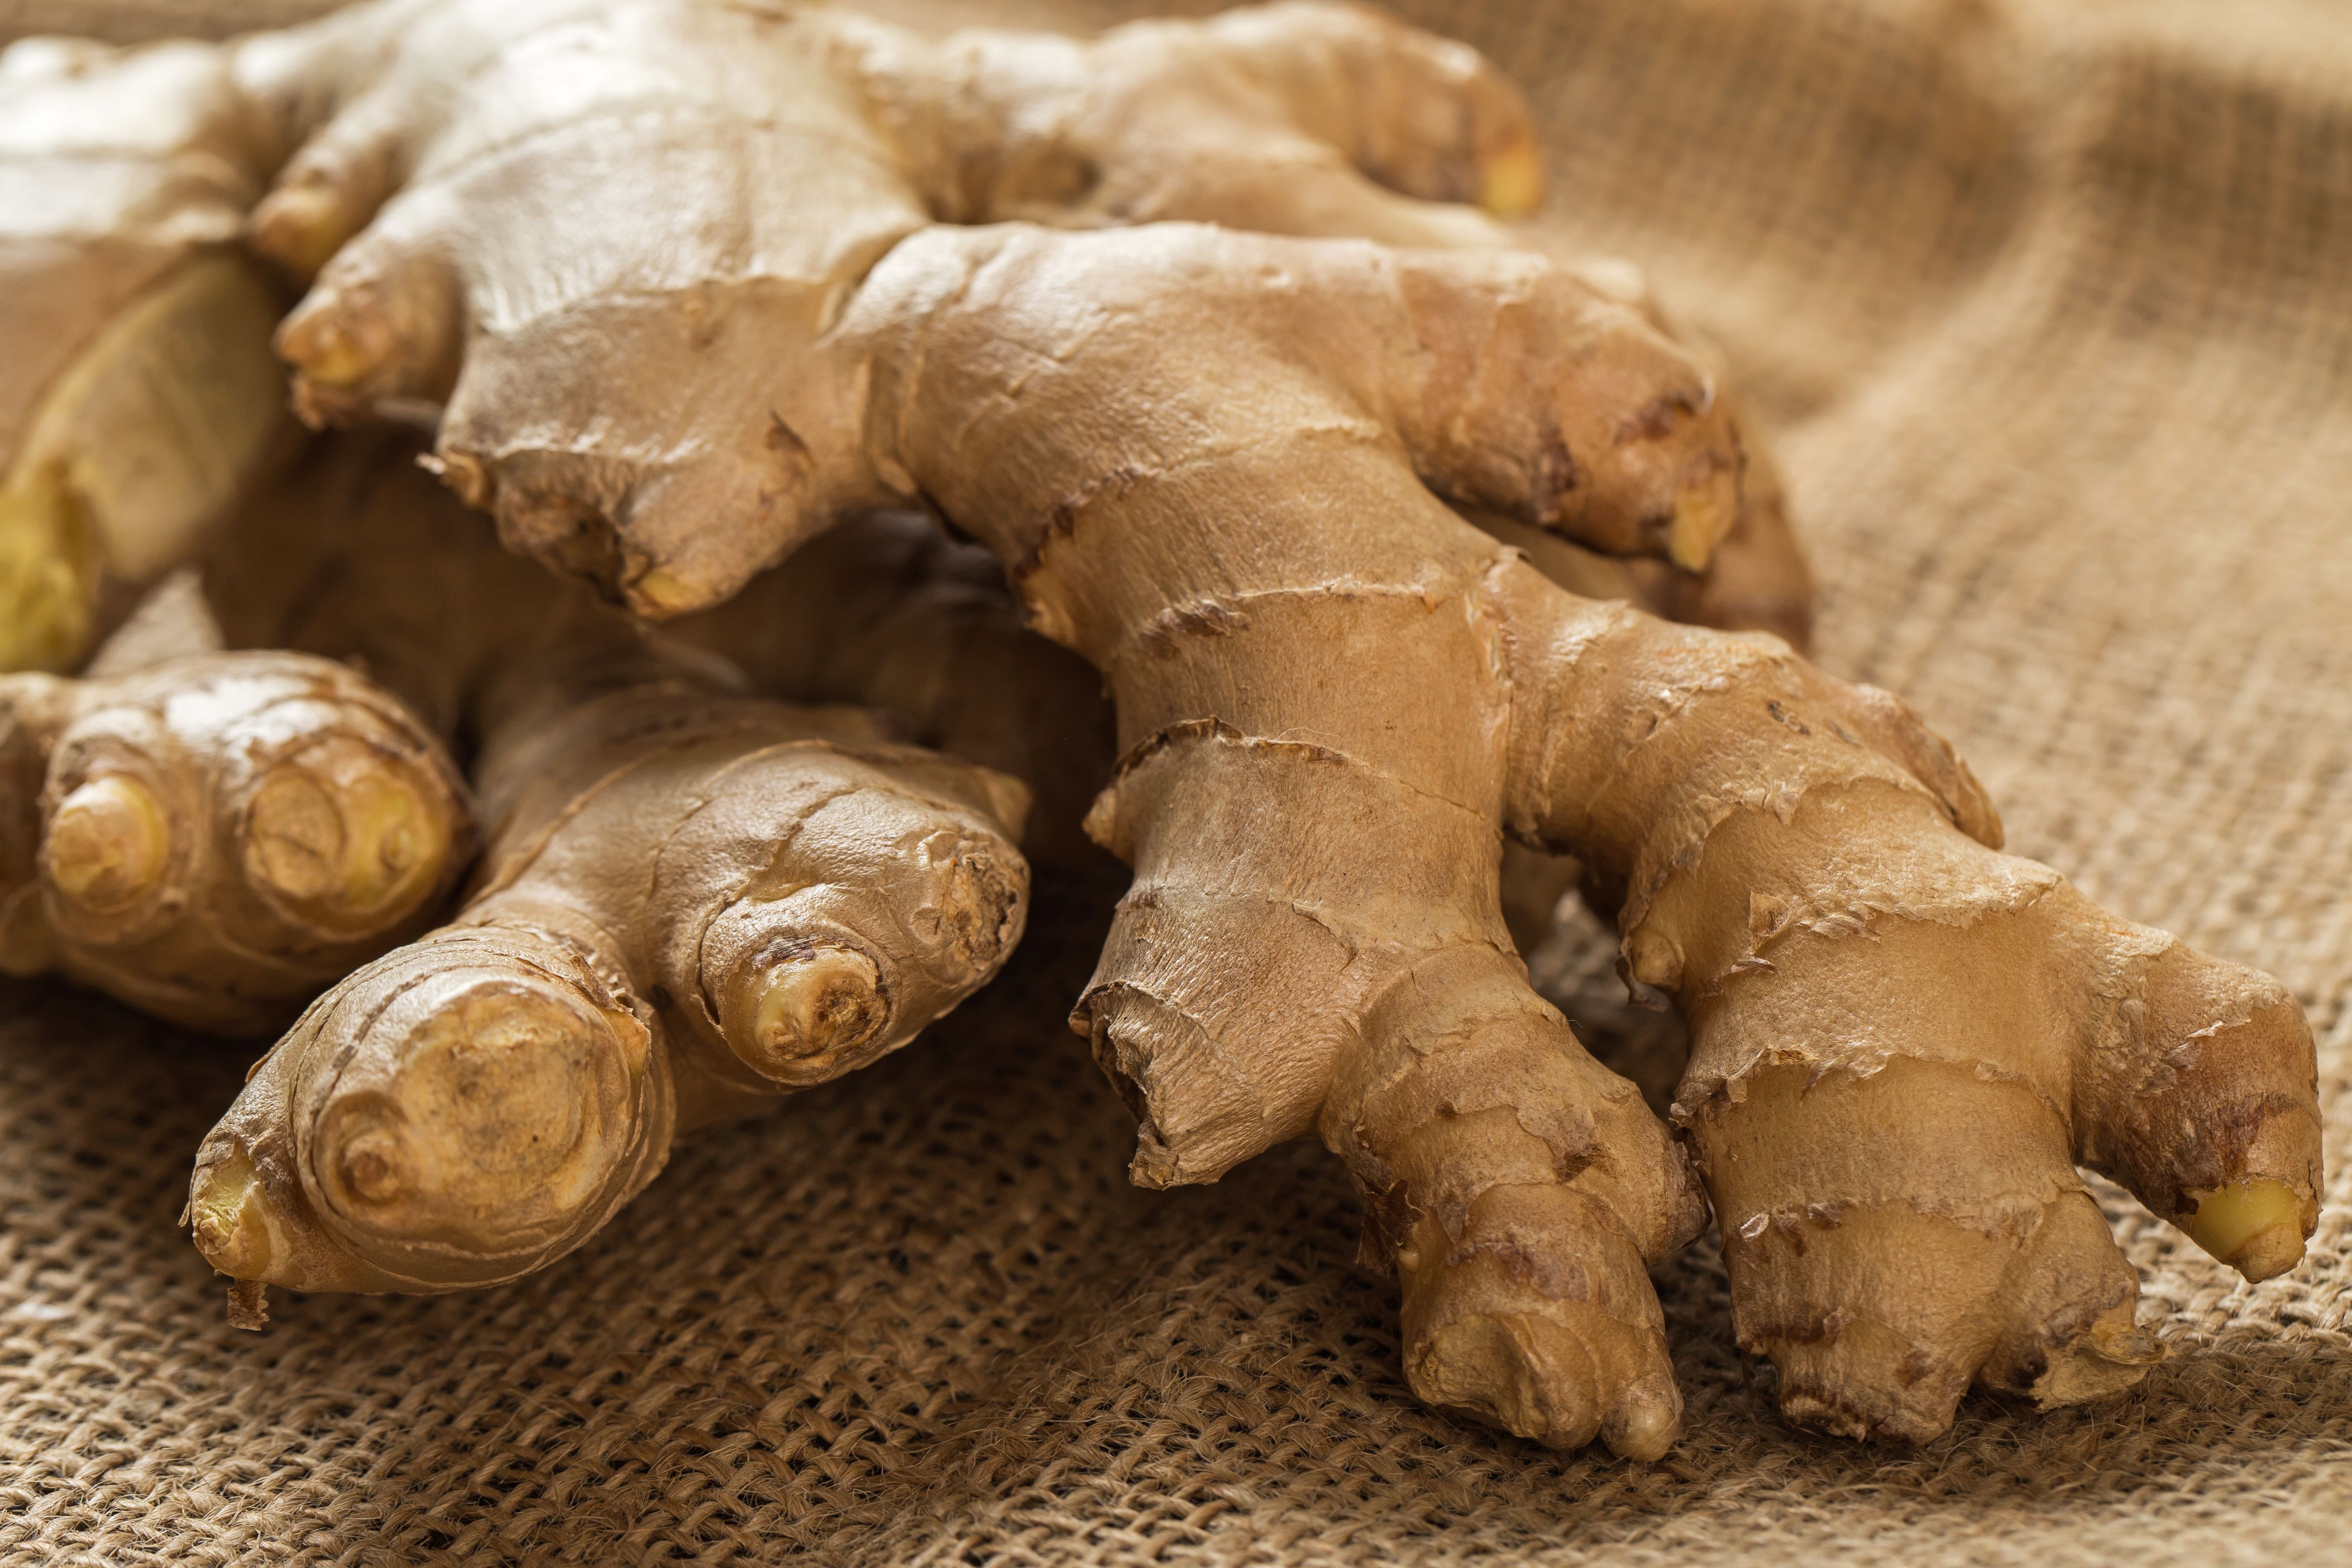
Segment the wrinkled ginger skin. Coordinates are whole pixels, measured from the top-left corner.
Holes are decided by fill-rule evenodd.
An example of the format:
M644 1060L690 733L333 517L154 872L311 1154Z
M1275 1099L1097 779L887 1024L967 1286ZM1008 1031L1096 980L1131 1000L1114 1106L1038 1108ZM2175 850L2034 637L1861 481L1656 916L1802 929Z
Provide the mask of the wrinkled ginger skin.
M2316 1216L2311 1039L2298 1011L2266 977L2189 953L2082 903L2045 869L1997 855L1997 822L1952 751L1885 695L1824 679L1774 639L1674 628L1551 584L1446 505L1475 507L1611 556L1705 569L1741 531L1771 546L1763 476L1706 361L1676 346L1639 295L1585 273L1470 243L1480 224L1454 211L1420 225L1414 251L1171 225L1069 233L1123 214L1294 224L1402 238L1409 156L1349 141L1329 101L1252 82L1247 66L1190 81L1266 117L1181 174L1150 101L1184 99L1153 73L1274 18L1330 12L1287 6L1104 56L1100 80L1160 83L1120 101L1043 92L1034 141L999 134L997 161L940 168L925 125L1024 100L1021 70L1067 86L1066 53L929 55L818 14L638 4L478 15L460 0L360 75L256 225L290 259L335 252L280 338L314 416L446 398L439 456L468 501L495 511L503 536L651 617L708 606L852 507L929 503L1003 561L1034 624L1101 670L1118 706L1121 761L1088 821L1137 879L1076 1014L1139 1116L1135 1174L1151 1184L1211 1179L1275 1141L1316 1132L1365 1196L1368 1255L1402 1281L1407 1374L1424 1396L1559 1446L1656 1457L1680 1412L1644 1266L1703 1223L1698 1178L1713 1184L1743 1337L1781 1368L1784 1409L1832 1431L1920 1439L1973 1380L2062 1405L2128 1385L2153 1353L2132 1322L2136 1281L2082 1192L2073 1159L2112 1170L2159 1211L2254 1276L2297 1256ZM1579 859L1620 907L1629 970L1675 995L1694 1023L1694 1069L1679 1101L1685 1146L1528 988L1497 907L1505 838ZM1392 118L1435 146L1468 141L1482 195L1510 207L1531 193L1478 115ZM831 988L860 982L853 960L734 1016L830 1017ZM1260 199L1286 126L1331 203ZM637 217L656 190L671 220L649 246ZM973 84L928 122L919 90Z
M301 653L194 653L121 674L79 680L29 674L0 677L0 966L14 974L57 972L176 1023L217 1033L251 1034L279 1027L321 987L424 926L454 885L474 845L469 793L440 747L407 709L347 667Z
M1674 1115L1690 1135L1722 1228L1741 1344L1776 1362L1784 1413L1827 1432L1920 1442L1942 1434L1972 1381L2063 1406L2130 1386L2162 1353L2134 1316L2139 1286L2074 1169L2105 1173L2252 1280L2291 1268L2316 1221L2321 1167L2315 1048L2301 1010L2275 980L2098 910L2045 866L1999 853L2000 822L1966 767L1886 694L1832 683L1768 640L1708 638L1607 606L1562 612L1549 588L1520 580L1513 656L1548 671L1555 702L1529 716L1521 831L1575 852L1620 894L1628 972L1672 995L1690 1025L1693 1049ZM2200 1211L2219 1196L2227 1221Z
M1089 827L1138 873L1076 1018L1144 1124L1135 1169L1146 1183L1208 1179L1270 1143L1314 1127L1349 1161L1372 1216L1367 1239L1405 1279L1406 1366L1423 1394L1555 1443L1626 1436L1620 1451L1655 1453L1671 1434L1639 1333L1653 1306L1612 1249L1654 1259L1687 1234L1675 1158L1616 1113L1563 1028L1542 1030L1494 914L1502 837L1580 858L1620 915L1630 972L1674 995L1693 1024L1694 1059L1677 1109L1723 1219L1742 1335L1780 1364L1787 1414L1831 1431L1920 1440L1942 1430L1971 1380L2064 1405L2128 1385L2155 1355L2132 1316L2137 1284L2074 1174L2074 1160L2109 1172L2255 1277L2292 1264L2317 1215L2315 1062L2307 1026L2275 982L2096 911L2044 867L1998 854L1999 818L1953 750L1885 693L1829 681L1774 638L1682 628L1570 595L1435 502L1431 489L1493 503L1527 429L1528 387L1455 401L1442 361L1365 353L1323 309L1381 320L1349 296L1340 251L1167 229L1062 242L1033 232L922 235L878 268L858 306L898 332L873 376L877 455L1007 561L1037 623L1103 669L1118 704L1124 758ZM1390 293L1431 312L1487 308L1459 270L1399 255ZM1654 515L1684 466L1641 461L1650 496L1595 494L1592 534ZM1623 406L1603 356L1543 391ZM1402 701L1381 670L1444 680L1447 702ZM1421 317L1410 340L1443 344L1457 334Z
M430 1292L484 1286L527 1273L581 1244L660 1171L675 1136L864 1065L896 1048L992 974L1019 936L1026 874L1012 841L1019 787L951 760L876 740L865 718L641 682L579 705L493 749L484 780L491 837L483 885L455 922L352 974L322 998L270 1054L199 1153L190 1197L198 1249L232 1278L307 1290Z
M454 733L471 735L487 849L465 905L451 923L341 978L273 1049L199 1154L189 1207L199 1249L243 1286L429 1293L515 1279L583 1243L661 1169L674 1137L860 1067L896 1049L992 975L1020 936L1028 870L1015 846L1028 795L1012 778L895 742L874 714L757 700L724 661L654 638L493 542L487 527L415 465L408 440L385 434L328 439L232 528L211 568L227 636L275 635L364 660Z
M0 53L0 341L8 347L8 374L0 381L0 669L72 670L144 586L194 552L208 527L286 444L285 375L267 349L270 326L287 304L281 284L235 243L280 154L259 134L222 50L173 43L121 51L79 40L26 39Z

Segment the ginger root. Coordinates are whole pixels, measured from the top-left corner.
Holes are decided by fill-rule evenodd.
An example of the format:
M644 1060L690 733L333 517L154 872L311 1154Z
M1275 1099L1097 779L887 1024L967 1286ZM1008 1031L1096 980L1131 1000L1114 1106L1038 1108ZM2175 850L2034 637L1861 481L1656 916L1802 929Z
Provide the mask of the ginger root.
M171 1020L223 1034L279 1028L321 986L425 925L471 855L470 796L439 745L406 709L343 665L299 653L215 651L83 680L35 674L0 676L0 966L15 975L56 971Z
M1775 639L1677 627L1566 592L1452 508L1488 511L1601 553L1702 571L1746 525L1771 557L1763 483L1717 375L1607 278L1485 246L1488 225L1442 198L1530 199L1516 106L1474 62L1353 9L1287 5L1150 37L1150 47L910 39L823 11L585 0L525 11L477 0L399 0L241 47L240 73L308 139L255 217L259 243L318 281L278 337L313 419L443 403L436 450L449 480L508 539L655 618L709 608L850 509L928 504L996 555L1035 626L1095 665L1114 694L1122 756L1088 824L1136 874L1075 1021L1139 1116L1137 1180L1209 1181L1276 1140L1314 1132L1345 1161L1366 1201L1365 1257L1400 1280L1407 1374L1423 1396L1552 1444L1663 1453L1680 1409L1645 1270L1720 1213L1743 1339L1779 1364L1784 1410L1828 1430L1921 1440L1975 1380L2060 1405L2127 1385L2152 1354L2131 1315L2137 1287L2074 1173L2102 1168L2254 1277L2291 1265L2316 1218L2319 1143L2311 1037L2277 984L2096 911L2046 868L1998 854L1998 820L1950 749L1886 695L1828 680ZM467 943L526 942L551 1051L498 1056L526 1072L625 1089L548 1181L551 1205L467 1250L440 1185L475 1133L427 1136L471 982L426 994L377 1041L331 998L209 1151L194 1196L205 1245L250 1277L456 1282L504 1276L575 1240L659 1155L659 1090L629 1078L631 997L702 997L693 1048L725 1072L754 1072L743 1033L796 1038L862 994L863 967L830 958L771 1010L669 956L675 933L598 901L600 847L564 838L566 789L607 776L549 758L544 793L491 808L491 836L541 820L581 873ZM1499 909L1504 841L1577 857L1620 919L1629 972L1676 998L1695 1037L1674 1140L1528 988ZM741 869L723 857L675 901L702 922ZM1205 226L1226 220L1365 240L1279 238ZM336 1077L338 1042L386 1078ZM348 983L402 990L395 957ZM1134 216L1205 220L1074 233Z
M448 924L341 978L271 1051L198 1155L188 1209L200 1249L235 1281L309 1290L435 1291L488 1284L529 1271L583 1242L661 1169L675 1137L864 1065L897 1048L993 974L1019 936L1028 875L1016 842L1028 792L1005 775L894 742L884 721L860 709L794 707L750 696L726 664L644 633L542 571L499 551L487 528L415 466L412 444L390 434L324 444L233 526L210 565L225 631L356 655L480 748L474 764L488 847L465 905Z
M351 418L390 398L447 398L437 449L459 494L497 514L502 536L655 616L710 605L848 508L925 500L997 554L1037 627L1094 663L1114 691L1124 758L1090 825L1137 873L1077 1019L1142 1122L1135 1174L1150 1184L1209 1179L1276 1140L1313 1130L1346 1159L1367 1199L1367 1255L1402 1281L1407 1372L1423 1395L1553 1443L1662 1452L1676 1418L1658 1310L1642 1272L1701 1223L1681 1150L1527 988L1497 907L1503 839L1578 856L1622 907L1629 966L1678 995L1700 1042L1685 1114L1722 1211L1768 1223L1734 1267L1735 1303L1800 1420L1913 1438L1938 1429L1971 1378L2063 1402L2127 1382L2146 1348L2129 1328L2133 1282L2081 1196L2069 1156L2116 1170L2159 1212L2190 1221L2259 1271L2292 1255L2315 1214L2316 1126L2309 1034L2270 981L2200 959L2185 991L2132 929L2057 894L2051 873L1990 856L1990 816L1945 746L1879 695L1826 682L1773 642L1680 630L1565 594L1442 504L1489 510L1600 551L1702 569L1748 514L1745 446L1716 377L1609 279L1463 244L1468 214L1408 204L1464 188L1378 189L1504 155L1479 112L1383 115L1441 156L1374 156L1316 96L1279 85L1251 102L1331 153L1294 224L1454 249L1267 238L1171 224L1119 232L928 225L930 216L1104 221L1092 193L1150 192L1150 215L1283 223L1250 141L1201 151L1172 178L1148 105L1108 96L1029 122L984 110L1027 100L1012 49L879 43L820 19L648 4L565 11L562 26L467 28L453 0L395 45L281 186L282 256L340 249L280 336L314 415ZM1849 1009L1845 1038L1906 1061L1956 1040L1996 995L2031 1030L1953 1074L1888 1066L1852 1080L1882 1095L1871 1190L1843 1182L1828 1094L1766 1109L1813 1007ZM1800 911L1802 945L1848 965L1832 989L1778 992L1727 944L1771 917L1748 880ZM1976 1270L1948 1312L1886 1243L1911 1227ZM1366 37L1361 13L1283 6L1263 25ZM650 246L620 168L658 172L669 218ZM1851 1213L1833 1249L1780 1248L1773 1226ZM1947 948L1851 939L1918 908ZM1728 1158L1743 1128L1788 1155L1748 1186ZM1979 1117L2011 1132L1999 1149L1948 1150L1937 1133ZM2242 1228L2225 1211L2269 1182L2293 1216ZM1342 101L1365 80L1431 80L1346 68L1316 78ZM950 169L907 126L961 124ZM2020 946L2004 922L2030 906L2048 942ZM2137 1034L2094 1029L2114 998ZM1459 74L1427 101L1461 104Z
M2255 1278L2293 1262L2316 1218L2319 1147L2313 1044L2300 1011L2273 981L2098 912L2046 868L1997 854L1998 818L1951 749L1885 694L1829 681L1773 639L1677 627L1570 596L1452 515L1430 492L1498 498L1497 475L1540 474L1542 413L1566 405L1654 407L1601 352L1495 357L1493 313L1581 310L1570 286L1510 258L1381 252L1172 228L1064 238L1030 230L932 232L904 243L871 275L847 322L877 340L866 428L884 463L1008 562L1036 622L1106 671L1118 705L1125 759L1090 824L1138 873L1077 1019L1143 1121L1135 1174L1149 1184L1210 1178L1276 1139L1312 1126L1347 1157L1368 1197L1368 1248L1404 1278L1408 1370L1424 1394L1557 1443L1608 1435L1660 1366L1589 1314L1638 1322L1593 1253L1612 1227L1553 1203L1600 1170L1622 1233L1644 1249L1677 1233L1637 1218L1673 1185L1631 1129L1586 1142L1556 1129L1603 1124L1558 1076L1571 1042L1514 1060L1526 1018L1454 968L1497 951L1493 872L1501 834L1580 858L1617 907L1632 973L1675 995L1695 1037L1678 1110L1723 1222L1743 1337L1781 1367L1784 1410L1830 1430L1924 1440L1975 1379L2060 1405L2128 1385L2153 1352L2132 1321L2137 1286L2074 1172L2102 1169ZM1696 459L1616 458L1655 488L1594 495L1592 507L1666 517ZM1568 1333L1604 1371L1591 1383L1566 1374L1547 1333ZM1564 521L1606 541L1629 520L1585 512ZM1486 1293L1490 1258L1520 1293L1506 1306ZM1578 344L1572 327L1529 328L1523 341ZM1368 1071L1401 1109L1359 1097ZM1699 424L1658 439L1721 440ZM1447 1155L1418 1156L1417 1124Z
M491 828L483 885L452 924L352 973L320 999L268 1056L199 1154L189 1200L199 1249L232 1278L308 1290L434 1291L492 1283L530 1270L580 1244L659 1171L674 1137L865 1064L897 1047L992 975L1020 934L1026 875L1013 840L1023 796L1012 780L877 738L860 716L727 696L689 682L638 681L582 703L575 689L497 734L484 765Z
M255 141L226 57L212 47L173 44L121 52L67 40L30 39L0 53L0 341L9 346L10 371L0 390L0 669L71 670L150 582L183 561L288 436L284 373L268 350L268 335L287 301L276 278L235 244L278 156Z

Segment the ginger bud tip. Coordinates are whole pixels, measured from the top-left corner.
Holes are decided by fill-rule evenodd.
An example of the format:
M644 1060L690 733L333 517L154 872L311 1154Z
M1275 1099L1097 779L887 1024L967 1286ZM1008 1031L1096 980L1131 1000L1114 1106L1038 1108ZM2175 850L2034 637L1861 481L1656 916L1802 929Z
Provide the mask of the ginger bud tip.
M449 847L449 823L425 800L406 768L382 758L357 741L338 738L311 748L300 760L281 765L264 779L249 807L245 842L246 871L257 886L331 924L369 923L406 904L437 879Z
M1484 160L1478 204L1494 216L1507 218L1522 217L1534 212L1541 205L1544 183L1540 157L1532 141L1519 141L1500 149Z
M1738 476L1728 470L1718 470L1706 480L1685 487L1675 497L1667 549L1674 564L1686 571L1696 572L1704 570L1736 518L1738 500Z
M1621 1392L1602 1424L1601 1435L1611 1450L1622 1458L1643 1461L1659 1460L1670 1450L1679 1432L1683 1403L1670 1377L1654 1375L1635 1380Z
M340 296L328 292L315 296L279 329L278 351L313 386L339 391L352 389L372 376L394 353L395 347L388 329L377 318L356 318Z
M748 1064L765 1073L775 1074L866 1042L882 1029L888 1014L877 966L866 955L843 947L813 946L754 969L746 980L748 1039L730 1040Z
M270 1218L257 1171L241 1148L199 1172L189 1207L195 1245L214 1269L241 1281L265 1279L275 1254Z
M2192 1239L2211 1255L2235 1268L2249 1281L2257 1282L2285 1272L2300 1261L2305 1250L2302 1200L2289 1186L2274 1178L2256 1177L2234 1181L2198 1196L2197 1208L2180 1223Z
M1633 977L1643 985L1664 990L1673 990L1681 981L1685 956L1676 944L1669 937L1645 925L1627 935L1624 953Z
M710 597L676 571L655 567L628 584L627 596L630 609L647 619L662 620L706 607Z
M170 859L171 841L168 820L153 794L140 780L125 775L108 775L84 783L66 796L52 818L45 846L48 882L63 896L90 910L120 910L151 893L162 882Z
M313 278L349 236L343 214L343 204L336 190L327 185L293 183L279 187L257 208L248 225L254 248L300 278Z
M404 1151L396 1138L382 1131L370 1131L355 1137L341 1150L341 1171L343 1187L356 1197L376 1204L390 1202L407 1190L407 1162Z

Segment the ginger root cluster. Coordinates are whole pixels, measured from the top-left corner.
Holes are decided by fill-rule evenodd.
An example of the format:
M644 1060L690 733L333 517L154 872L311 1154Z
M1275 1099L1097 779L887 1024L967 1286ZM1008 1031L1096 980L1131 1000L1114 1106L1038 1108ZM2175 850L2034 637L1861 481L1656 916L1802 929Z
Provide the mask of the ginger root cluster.
M1810 588L1774 469L1715 356L1680 336L1624 267L1547 256L1508 222L1541 198L1534 131L1517 90L1475 54L1351 5L1291 0L1090 38L884 25L846 5L673 0L367 0L301 29L131 50L40 39L0 56L0 338L17 373L0 395L0 964L62 975L197 1028L283 1033L195 1156L187 1222L251 1324L264 1289L441 1291L516 1278L581 1245L658 1174L675 1139L878 1060L991 978L1024 930L1032 875L1110 852L1133 872L1072 1023L1137 1117L1136 1182L1211 1182L1279 1141L1313 1135L1344 1162L1363 1200L1365 1261L1397 1282L1406 1375L1422 1397L1552 1445L1663 1455L1682 1416L1652 1270L1716 1221L1742 1346L1773 1360L1790 1419L1852 1437L1932 1438L1973 1383L2061 1406L2126 1388L2161 1354L2081 1170L2105 1173L2251 1280L2293 1268L2317 1218L2315 1057L2303 1012L2275 981L2098 909L2049 868L2003 853L1995 808L1955 751L1896 698L1809 664ZM1683 1012L1690 1064L1663 1121L1530 987L1520 955L1570 879L1619 925L1626 975Z

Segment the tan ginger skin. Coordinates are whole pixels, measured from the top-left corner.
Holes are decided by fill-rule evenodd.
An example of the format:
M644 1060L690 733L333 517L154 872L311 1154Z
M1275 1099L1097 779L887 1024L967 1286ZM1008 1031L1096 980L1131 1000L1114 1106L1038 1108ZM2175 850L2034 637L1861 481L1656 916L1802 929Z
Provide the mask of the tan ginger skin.
M83 40L27 39L0 57L0 334L16 358L0 402L0 668L71 669L155 578L201 548L206 528L286 446L281 371L260 342L287 299L269 270L235 244L255 201L299 148L254 228L260 246L305 277L319 267L411 159L440 72L596 5L499 6L452 22L414 3L364 7L308 28L220 47L175 42L121 51ZM1237 12L1211 25L1143 22L1090 42L967 29L939 41L822 8L797 19L793 47L828 54L856 78L855 103L828 92L789 131L823 137L845 115L863 121L853 141L908 168L923 211L896 199L853 223L837 213L816 248L782 269L820 295L926 215L957 222L1017 216L1078 227L1192 215L1278 232L1353 234L1399 244L1496 246L1515 236L1459 200L1517 213L1540 193L1535 153L1514 89L1469 50L1365 15L1296 6ZM1750 510L1709 572L1604 567L1597 583L1705 624L1766 627L1803 642L1810 587L1769 483L1750 483ZM341 344L329 325L302 339L313 415L349 406L361 358L398 349L380 328L372 345ZM394 312L441 311L443 286L423 281ZM441 366L386 368L384 383L432 382ZM424 35L389 71L382 61L415 21ZM1638 287L1615 263L1597 269L1613 288ZM859 226L872 231L844 255L824 250ZM1769 459L1750 447L1751 479Z
M528 740L486 758L483 794L490 825L482 885L451 924L358 970L327 993L271 1051L199 1154L190 1200L198 1247L234 1279L311 1290L433 1291L494 1283L536 1268L579 1245L661 1169L675 1136L861 1066L896 1048L992 975L1019 934L1027 876L1011 838L1024 796L1009 779L885 740L854 710L803 710L656 680L583 700L563 689Z
M1135 1174L1149 1184L1210 1179L1273 1142L1313 1130L1345 1158L1367 1200L1367 1256L1401 1278L1407 1373L1422 1395L1553 1444L1663 1453L1680 1416L1647 1265L1703 1224L1694 1166L1721 1217L1742 1343L1776 1360L1787 1412L1827 1430L1920 1440L1943 1429L1971 1380L2062 1405L2130 1383L2154 1354L2131 1320L2137 1283L2083 1191L2074 1162L2105 1171L2253 1279L2292 1265L2317 1216L2316 1079L2308 1027L2274 982L2095 911L2044 868L2000 855L1992 810L1948 748L1885 694L1824 678L1773 639L1683 629L1568 594L1445 505L1488 509L1603 551L1703 566L1741 516L1743 449L1713 379L1604 281L1523 256L1242 235L1185 225L1073 234L1033 223L1219 218L1443 246L1465 214L1416 201L1534 193L1525 120L1475 61L1350 9L1275 6L1184 34L1234 106L1199 140L1081 93L1082 114L1010 113L1053 99L1063 49L931 46L823 12L665 5L440 4L384 7L241 47L241 78L326 117L255 219L259 243L297 265L331 257L279 338L310 414L342 418L414 398L444 404L438 455L459 494L495 513L503 537L659 617L718 601L847 508L923 500L998 555L1037 626L1096 664L1116 697L1124 758L1091 823L1137 875L1076 1019L1143 1123ZM1580 858L1621 907L1628 966L1684 1008L1695 1047L1672 1141L1528 988L1496 907L1505 837ZM1305 138L1323 153L1279 162L1297 202L1267 204L1268 158ZM1428 141L1424 158L1359 133L1375 124Z
M343 665L299 653L194 653L117 674L74 680L29 674L0 677L0 971L63 974L173 1021L219 1033L254 1033L281 1026L316 991L371 956L424 928L453 886L474 847L469 793L445 752L410 711Z
M715 673L662 659L605 613L576 601L537 568L498 550L486 526L415 467L406 437L330 437L233 519L207 562L208 603L227 642L296 648L361 664L447 735L488 729L493 760L516 749L499 693L540 685L551 651L563 657L654 674L652 705L672 712ZM349 1137L321 1138L304 1157L286 1129L300 1122L342 1128L360 1072L310 1073L328 1086L289 1090L286 1071L265 1071L206 1156L192 1211L210 1257L246 1280L320 1288L455 1289L541 1264L589 1235L657 1168L668 1130L641 1105L616 1107L594 1051L576 1047L537 1073L509 1071L453 1099L426 1069L443 1055L415 1043L422 1030L362 1054L392 1061L411 1128L434 1127L447 1148L436 1168L496 1175L443 1203L431 1262L396 1249L338 1172ZM1012 598L985 552L950 543L919 517L853 518L718 610L675 624L653 647L683 638L747 671L761 689L881 706L919 735L1038 782L1050 810L1032 813L1029 841L1051 865L1079 866L1077 814L1112 758L1108 709L1087 666L1022 628ZM472 998L492 968L507 971L506 991L547 966L511 946L481 941L498 906L477 904L457 925L357 977L336 1000L351 1015L387 983ZM595 853L565 857L538 880L561 886L565 903L616 907L605 884L638 885L673 858L657 835L611 831L605 817L586 814L566 839L595 831ZM529 773L541 778L607 727L609 716L534 735ZM503 1013L470 1031L476 1040L563 1039L562 1030L520 1028ZM563 1161L520 1176L500 1141L528 1151L563 1150ZM336 1059L305 1028L271 1057ZM857 1063L845 1058L808 1061L778 1082L814 1081ZM554 1138L546 1123L577 1133L582 1122L646 1135ZM363 1139L358 1162L383 1186L382 1139ZM551 1191L574 1194L551 1240L544 1207ZM869 888L910 885L883 864L864 871ZM835 986L845 1017L864 1016L863 993ZM932 953L926 962L969 981L972 966ZM742 1096L726 1095L690 1123L740 1108ZM562 706L534 698L533 733ZM257 1322L257 1291L239 1296L241 1320ZM339 1203L345 1234L318 1221ZM644 787L632 785L620 802L635 810ZM692 912L666 903L666 921Z
M480 739L476 772L487 849L463 907L448 924L342 977L271 1051L198 1155L189 1215L205 1256L240 1282L233 1318L257 1327L264 1283L306 1290L435 1291L490 1284L535 1269L583 1242L661 1169L675 1137L859 1067L897 1048L993 974L1020 935L1028 873L1015 844L1028 791L1007 775L895 742L877 716L857 709L796 707L751 696L728 664L644 633L539 569L499 551L485 527L414 465L414 446L390 436L325 445L233 525L213 564L214 598L230 641L271 636L363 660L423 710Z
M0 669L71 670L150 581L194 553L205 529L287 439L283 371L266 350L266 336L289 300L281 281L235 243L284 149L260 146L223 50L185 43L122 53L77 40L33 39L0 53L0 340L10 347L7 374L0 380Z

